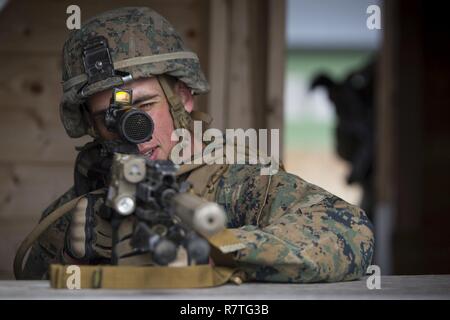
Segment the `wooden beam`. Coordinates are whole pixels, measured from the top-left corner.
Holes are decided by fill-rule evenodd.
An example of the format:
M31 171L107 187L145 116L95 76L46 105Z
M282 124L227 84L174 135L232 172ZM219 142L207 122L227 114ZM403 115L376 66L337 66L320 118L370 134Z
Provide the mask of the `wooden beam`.
M228 94L227 117L227 128L249 128L253 126L252 98L251 93L252 84L251 81L251 60L249 44L251 36L248 23L248 19L250 14L249 1L236 0L232 0L230 19L230 47L229 62L228 66L230 74L228 80L228 86L229 90Z
M280 129L280 158L283 154L283 141L284 113L284 87L286 44L285 36L286 14L285 15L286 5L284 0L269 0L268 11L268 21L269 25L268 32L267 51L268 55L267 60L267 72L266 79L267 83L266 104L266 119L265 124L267 129Z
M229 55L229 34L228 30L229 26L229 20L230 2L226 0L212 0L210 8L210 28L209 51L209 79L211 90L208 96L208 111L214 120L212 127L222 130L226 129L226 117L227 99L229 72Z

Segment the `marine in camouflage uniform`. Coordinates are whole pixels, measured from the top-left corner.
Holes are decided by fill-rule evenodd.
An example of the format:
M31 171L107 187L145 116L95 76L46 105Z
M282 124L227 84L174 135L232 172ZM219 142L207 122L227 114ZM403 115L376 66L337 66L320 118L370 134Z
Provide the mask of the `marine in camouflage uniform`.
M233 254L236 266L245 273L248 280L279 282L319 282L343 281L357 279L363 275L372 259L374 244L372 226L363 211L322 189L280 169L275 175L260 175L261 165L215 165L204 189L195 191L200 195L223 206L228 217L228 226L246 247ZM81 47L79 43L96 34L102 34L108 38L114 63L134 57L153 56L173 52L185 52L186 48L169 23L153 11L146 8L122 8L104 14L88 21L82 29L72 34L64 48L64 72L63 79L65 83L77 76L80 83L73 81L66 86L61 107L62 121L70 137L78 137L88 133L96 137L80 110L79 92L83 85L82 78L84 71L79 58ZM63 253L67 230L70 223L70 216L66 215L51 226L33 246L25 265L25 277L35 279L46 278L49 263L64 263ZM168 74L181 80L195 93L204 93L209 89L196 59L173 59L164 61L141 64L121 69L132 74L134 79L164 74ZM73 187L48 207L43 214L43 218L62 204L80 195ZM89 95L117 84L114 79L107 82L85 87ZM186 120L178 121L180 114L171 110L177 128L186 126ZM206 170L211 171L207 165L188 173L187 179ZM92 201L103 201L98 197Z

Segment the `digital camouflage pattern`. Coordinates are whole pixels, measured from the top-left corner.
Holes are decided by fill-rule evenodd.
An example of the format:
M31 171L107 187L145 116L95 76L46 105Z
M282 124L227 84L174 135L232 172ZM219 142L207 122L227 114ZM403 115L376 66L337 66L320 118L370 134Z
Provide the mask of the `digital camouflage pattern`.
M167 20L153 10L143 7L128 7L108 11L96 16L85 22L79 30L72 31L64 44L63 53L63 74L62 78L64 91L60 107L61 119L69 136L74 137L79 137L88 133L89 125L83 116L80 106L84 98L80 96L80 91L86 81L75 85L66 85L76 77L82 76L85 72L82 57L83 47L87 39L96 36L104 36L108 41L112 60L115 64L121 61L134 58L154 56L156 60L159 55L174 53L190 52L180 36ZM209 85L201 69L198 58L181 58L148 63L117 69L131 74L134 80L141 78L165 74L176 78L182 81L196 94L201 94L209 91ZM110 79L91 84L83 88L91 95L97 92L111 88L117 84L117 79L109 78Z
M224 207L228 216L228 228L237 228L234 232L247 247L243 250L238 251L236 259L240 268L245 270L250 280L282 282L299 282L342 281L356 279L364 275L371 262L374 248L374 241L371 224L363 211L322 189L282 170L272 176L263 176L259 174L260 166L244 165L232 165L226 173L219 181L216 188L216 201Z
M245 272L248 280L279 282L327 282L352 280L363 276L372 259L374 244L372 226L363 211L322 189L282 170L272 176L261 176L259 165L228 165L226 170L215 183L212 189L212 199L224 207L228 218L228 226L245 245L245 249L238 251L235 257L237 267ZM26 278L45 278L49 263L62 263L62 252L65 234L68 224L65 218L45 233L33 248L25 267ZM69 191L45 211L44 215L75 196L73 192Z

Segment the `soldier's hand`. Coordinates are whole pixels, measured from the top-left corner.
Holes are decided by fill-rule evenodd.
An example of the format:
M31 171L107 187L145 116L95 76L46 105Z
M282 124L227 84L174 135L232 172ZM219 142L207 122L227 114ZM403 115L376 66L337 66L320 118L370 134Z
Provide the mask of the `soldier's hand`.
M66 262L88 263L109 263L111 259L112 235L112 228L109 220L101 218L101 210L104 210L104 205L105 192L100 193L90 193L79 200L76 206L70 214L71 220L68 231L66 235L64 255Z

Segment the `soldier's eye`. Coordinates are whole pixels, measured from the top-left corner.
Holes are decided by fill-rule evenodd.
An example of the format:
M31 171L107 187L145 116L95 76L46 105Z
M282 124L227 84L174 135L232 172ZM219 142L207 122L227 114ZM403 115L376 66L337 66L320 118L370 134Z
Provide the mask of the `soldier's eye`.
M141 111L146 111L150 110L153 105L157 103L155 102L150 102L139 106L139 109L143 110Z

